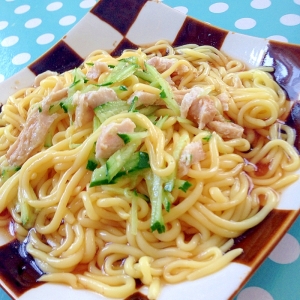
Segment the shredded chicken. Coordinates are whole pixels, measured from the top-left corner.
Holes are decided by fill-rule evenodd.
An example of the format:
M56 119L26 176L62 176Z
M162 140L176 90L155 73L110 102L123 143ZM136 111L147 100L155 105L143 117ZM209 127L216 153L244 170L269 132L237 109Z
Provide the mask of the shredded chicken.
M199 87L193 87L189 92L185 94L182 100L180 108L182 117L190 119L198 124L199 129L203 129L208 122L212 121L218 112L213 101L208 95L202 96L203 89Z
M229 109L229 103L230 97L228 93L224 92L220 94L217 97L220 101L222 105L223 111L228 111Z
M172 89L175 101L176 101L180 106L185 95L191 91L191 89L187 89L179 90L175 87L172 87Z
M39 107L35 106L33 110L29 113L23 129L16 140L11 146L7 152L8 164L16 166L20 166L39 148L43 145L46 136L49 129L57 117L59 115L55 114L50 115L48 114L51 103L60 100L67 95L67 88L63 88L63 85L59 80L56 85L48 96L45 97L41 102Z
M7 158L10 165L16 166L20 166L34 153L36 149L40 148L43 144L47 133L52 124L57 117L57 114L49 115L46 113L40 112L36 109L28 118L23 129L15 142L9 149L7 152Z
M57 72L49 71L50 70L46 71L36 76L34 82L34 87L36 87L40 86L41 81L46 78L50 76L55 76L59 74Z
M176 59L172 59L163 57L158 57L156 56L151 58L146 62L149 64L155 67L159 73L163 73L164 72L174 65L177 61ZM184 65L185 64L180 64L176 69L176 73L180 75L184 74L185 73L189 70L188 66Z
M227 139L233 139L242 137L242 136L244 129L239 125L231 122L217 121L213 120L215 121L212 121L207 124L208 128L212 130L217 132L222 138Z
M49 111L51 104L62 99L67 96L68 87L63 88L63 85L59 80L56 85L48 96L45 97L41 102L41 109L44 113L45 112Z
M162 73L168 69L173 65L174 61L174 60L163 57L159 57L155 56L151 58L146 62L149 64L155 67L159 73Z
M100 105L110 101L114 101L118 100L117 94L113 89L104 87L96 91L92 91L85 93L76 92L73 96L73 104L76 105L75 116L75 126L80 127L84 124L92 120L94 115L93 109Z
M92 67L89 70L86 75L87 78L91 80L93 80L98 79L101 74L105 72L109 71L109 68L107 64L103 62L96 61Z
M120 123L115 122L111 123L106 126L104 126L97 140L96 145L96 158L108 158L118 150L122 148L124 144L123 140L118 136L118 133L133 133L136 126L135 123L130 120L132 119L126 118Z
M181 177L187 174L190 167L192 165L200 161L205 159L205 153L202 147L202 143L199 141L195 142L192 142L185 146L185 147L182 152L179 160L178 169L178 176Z
M133 93L127 101L128 105L129 103L130 105L136 96L138 99L136 103L136 105L137 107L143 105L147 106L152 105L158 100L158 97L154 94L142 91L137 91Z

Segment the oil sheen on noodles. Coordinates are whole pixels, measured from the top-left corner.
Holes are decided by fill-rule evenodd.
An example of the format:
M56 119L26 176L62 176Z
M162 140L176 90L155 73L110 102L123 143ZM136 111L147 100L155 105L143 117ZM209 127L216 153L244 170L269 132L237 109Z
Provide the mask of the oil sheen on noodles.
M27 250L46 274L39 279L43 281L63 283L79 289L90 289L111 298L124 298L136 292L136 280L140 280L148 289L148 299L157 299L162 285L196 279L218 271L242 253L243 249L230 250L234 238L261 222L278 203L281 190L299 178L292 173L299 168L299 157L294 148L294 132L284 122L290 108L284 92L272 78L267 69L246 70L242 62L231 59L213 47L188 45L173 49L166 41L160 41L150 48L124 51L121 57L114 58L102 50L91 53L80 68L60 74L49 72L37 76L34 86L20 91L11 96L2 108L0 123L0 166L1 170L0 211L7 210L14 221L15 236L20 240L28 239Z

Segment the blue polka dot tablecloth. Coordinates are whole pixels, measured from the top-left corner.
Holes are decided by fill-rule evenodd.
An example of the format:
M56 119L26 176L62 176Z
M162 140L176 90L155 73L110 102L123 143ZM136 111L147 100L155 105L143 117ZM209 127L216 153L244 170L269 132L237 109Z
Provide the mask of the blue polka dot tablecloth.
M36 59L51 47L71 29L87 12L97 1L89 0L72 0L57 1L45 0L41 1L33 0L0 0L0 82L8 78ZM219 2L212 0L163 0L164 3L191 16L219 27L229 30L245 34L292 43L300 44L300 0L226 0ZM236 296L235 300L293 300L300 299L300 229L300 217L294 224L265 261ZM4 291L0 290L0 300L10 299Z

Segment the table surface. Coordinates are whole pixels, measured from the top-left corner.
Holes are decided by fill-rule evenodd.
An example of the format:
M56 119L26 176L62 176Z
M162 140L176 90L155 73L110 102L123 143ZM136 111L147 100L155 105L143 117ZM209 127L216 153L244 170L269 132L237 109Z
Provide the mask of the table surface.
M19 0L0 0L0 82L8 78L36 59L52 46L80 20L97 1L91 0L73 0L70 6L71 1L63 0L59 1L49 0L40 1L32 0L23 1ZM188 15L202 20L225 29L245 34L297 44L300 44L300 0L245 0L241 1L233 0L224 0L220 2L213 0L163 0L164 3ZM237 295L236 300L265 299L263 300L300 299L300 245L300 219L299 217L277 246L248 282ZM10 299L4 291L0 290L0 300Z

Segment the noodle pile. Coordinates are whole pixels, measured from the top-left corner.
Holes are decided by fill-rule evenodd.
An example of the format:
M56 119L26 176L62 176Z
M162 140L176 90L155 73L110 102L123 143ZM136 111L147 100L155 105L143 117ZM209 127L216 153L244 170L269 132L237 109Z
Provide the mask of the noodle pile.
M242 249L230 250L234 238L261 222L278 203L280 191L297 180L298 176L292 173L299 168L299 156L293 146L295 137L293 130L283 123L290 108L283 91L265 69L246 70L242 62L230 59L213 47L205 46L187 45L174 49L166 41L161 41L147 49L125 50L120 57L114 58L104 51L94 51L79 68L61 74L47 73L35 86L21 90L11 96L2 108L0 123L0 212L8 210L7 221L12 216L16 238L27 241L27 250L35 259L38 265L45 273L39 280L43 281L63 283L73 287L89 289L113 298L124 298L136 292L136 279L149 287L148 294L149 299L156 299L163 284L194 280L220 270L242 253ZM148 132L137 149L148 154L150 167L134 175L122 176L113 183L90 186L93 172L86 168L89 155L104 127L114 122L118 123L130 119L139 130ZM97 127L94 120L79 121L74 98L85 91L93 91L102 88L113 88L119 100L126 102L134 92L141 91L154 94L161 99L153 105L140 107L147 109L153 106L153 113L149 115L142 114L139 107L110 116ZM219 133L206 124L200 126L193 118L187 117L172 109L176 96L181 101L188 91L195 87L199 88L217 110L218 118L227 126L226 122L243 128L242 136L230 138ZM51 109L55 118L46 134L51 140L31 149L27 159L19 165L12 163L7 153L25 127L32 114L50 114ZM160 72L173 98L171 104L165 103L161 84L152 84L135 73L117 82L107 84L106 80L116 65L123 60L136 58L142 73L145 68L145 62L154 57L164 57L172 60L172 64ZM176 173L175 181L188 183L188 189L180 189L176 185L169 191L162 191L169 199L166 205L160 205L163 226L158 230L152 227L153 207L157 190L151 190L157 181L164 185ZM186 172L179 174L180 153L178 149L184 140L184 145L195 143L202 144L203 158L188 165ZM62 91L62 99L73 99L73 110L64 110L59 98L44 110L45 99L50 99L54 91ZM109 69L94 77L84 78L93 68L97 62L106 63ZM99 158L97 169L106 164L108 158Z

